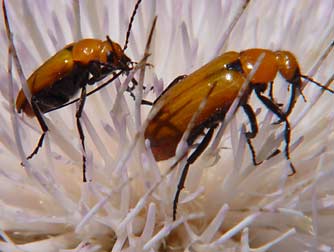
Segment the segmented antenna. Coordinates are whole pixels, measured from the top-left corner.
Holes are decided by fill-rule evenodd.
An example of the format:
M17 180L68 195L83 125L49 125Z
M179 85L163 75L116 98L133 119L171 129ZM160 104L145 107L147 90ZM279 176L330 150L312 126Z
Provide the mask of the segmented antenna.
M334 93L334 90L331 89L325 85L321 84L321 83L316 81L312 78L308 76L304 75L299 75L303 78L313 83L323 89L331 93ZM333 74L328 83L328 86L333 80Z
M313 76L314 72L318 70L320 66L325 60L329 54L330 54L334 47L334 40L332 40L332 41L323 54L322 54L317 62L310 72L309 75L311 72ZM334 80L334 73L324 86L322 83L316 81L312 78L306 75L301 75L299 76L313 83L323 89L331 93L334 93L334 90L328 87Z
M135 6L131 16L127 31L126 36L126 38L123 50L124 52L127 49L129 38L132 26L134 19L135 16L138 8L142 0L138 0Z

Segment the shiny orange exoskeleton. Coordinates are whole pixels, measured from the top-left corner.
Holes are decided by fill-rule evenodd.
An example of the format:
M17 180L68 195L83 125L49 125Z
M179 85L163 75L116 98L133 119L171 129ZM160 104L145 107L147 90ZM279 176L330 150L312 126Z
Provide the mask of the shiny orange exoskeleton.
M279 118L279 122L285 122L285 156L290 161L289 146L291 132L288 117L292 110L297 98L297 91L301 94L301 77L309 80L329 91L334 92L302 74L295 56L290 51L274 51L263 49L249 49L241 52L228 52L223 54L189 75L176 78L173 82L153 104L158 110L152 108L152 118L145 130L144 137L149 140L152 152L157 161L168 159L175 156L177 146L202 101L207 98L205 106L198 114L186 140L189 146L193 146L198 136L205 135L188 158L186 165L183 169L178 185L173 205L173 218L175 219L179 195L184 185L189 167L207 147L213 135L215 129L224 119L226 114L239 92L257 61L263 53L264 57L240 99L239 104L245 112L250 122L250 131L245 133L246 139L251 151L253 163L257 166L256 156L251 141L257 134L258 128L255 114L248 102L249 98L253 91L262 103ZM272 90L272 85L278 73L291 85L290 98L286 110L282 111L282 105L277 103L273 97ZM296 172L291 162L292 175ZM263 93L268 90L268 96Z
M141 0L137 0L136 4L129 23L124 49L118 43L114 42L107 36L107 39L103 41L98 39L90 38L77 41L66 46L50 58L31 74L27 81L28 88L31 94L31 99L29 102L22 89L18 93L16 101L16 108L19 113L23 112L31 117L36 116L43 132L34 151L27 157L28 160L36 154L43 143L44 138L48 128L42 114L49 112L62 107L75 95L81 90L81 94L78 108L76 114L77 126L83 149L85 152L84 135L80 120L86 97L86 86L94 84L111 74L128 74L132 67L133 62L124 52L127 46L133 20ZM83 154L83 181L86 181L85 171L86 165L86 161L85 154ZM128 91L131 92L133 87L128 87ZM136 85L136 80L132 79L133 84Z
M37 106L40 112L45 113L66 103L81 89L88 85L94 84L106 76L118 70L124 71L124 73L129 73L131 62L130 58L125 55L120 45L112 41L108 38L104 41L96 39L83 39L77 42L69 44L63 49L58 52L44 63L36 70L30 76L27 81L28 87L32 96L31 101L32 107L24 94L22 88L19 92L16 101L16 108L19 113L22 111L29 116L36 116L33 106Z

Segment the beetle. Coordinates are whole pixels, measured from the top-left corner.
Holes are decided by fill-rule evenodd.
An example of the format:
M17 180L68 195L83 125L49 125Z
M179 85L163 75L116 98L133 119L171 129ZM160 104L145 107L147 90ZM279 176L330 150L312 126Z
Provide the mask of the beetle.
M29 102L22 89L18 93L16 101L16 109L18 113L22 112L31 117L35 115L43 132L40 137L36 147L26 159L31 159L38 151L42 147L44 138L48 128L42 114L52 111L61 107L66 103L81 90L79 105L76 112L76 122L83 150L83 181L86 182L86 164L84 135L80 120L84 106L86 97L86 86L94 84L109 75L114 74L118 71L127 75L132 68L134 62L123 52L126 50L134 17L141 1L137 0L128 27L125 44L123 48L117 43L113 41L107 36L105 41L93 38L82 39L66 46L51 57L32 73L27 80L27 84L31 94L31 98ZM126 90L132 94L133 85ZM132 79L133 84L136 85L136 80Z
M290 160L290 154L289 147L291 131L288 118L296 102L298 92L301 93L302 78L306 79L332 93L333 91L300 72L300 68L296 58L290 51L273 51L266 49L254 48L238 52L233 51L224 53L189 75L179 76L167 88L153 103L153 108L148 117L151 118L144 132L144 138L150 140L150 147L156 161L166 160L175 156L177 146L186 130L193 116L198 110L200 104L208 93L207 101L204 107L197 116L186 140L189 147L193 146L197 137L204 136L187 159L179 180L173 203L173 220L175 220L180 193L184 186L189 167L201 154L209 144L215 129L224 119L226 114L242 87L260 55L264 54L264 57L240 99L238 107L242 107L250 123L250 130L244 133L251 152L253 164L257 165L261 163L256 160L256 153L251 141L258 134L258 126L255 114L249 102L249 98L253 91L264 106L276 115L279 119L278 123L285 122L284 136L285 146L284 154L289 163L293 174L297 172ZM272 86L278 72L291 86L290 99L284 112L282 108L282 104L278 104L273 97ZM269 95L265 95L265 91L269 91ZM276 150L271 156L277 154ZM214 83L215 87L211 88Z

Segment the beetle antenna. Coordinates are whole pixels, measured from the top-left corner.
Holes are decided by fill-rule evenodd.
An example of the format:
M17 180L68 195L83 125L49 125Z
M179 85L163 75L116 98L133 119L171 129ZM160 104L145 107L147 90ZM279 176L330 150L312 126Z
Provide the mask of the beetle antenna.
M323 89L332 93L334 93L334 90L333 90L322 84L316 81L310 77L306 75L301 75L301 77L315 84ZM332 75L332 76L328 82L329 85L333 80L334 78L334 75Z
M108 42L112 45L112 41L108 35L106 37Z
M129 38L132 26L134 19L135 16L138 8L142 0L138 0L135 6L131 16L127 31L126 36L126 38L123 50L124 52L127 49Z
M11 29L9 22L7 11L6 4L4 0L2 0L2 7L4 20L6 33L8 38L9 48L13 57L13 61L14 63L21 82L22 84L22 88L25 94L29 101L30 101L31 96L31 92L29 91L27 81L25 77L24 76L23 69L17 53L16 47L15 47L13 35Z

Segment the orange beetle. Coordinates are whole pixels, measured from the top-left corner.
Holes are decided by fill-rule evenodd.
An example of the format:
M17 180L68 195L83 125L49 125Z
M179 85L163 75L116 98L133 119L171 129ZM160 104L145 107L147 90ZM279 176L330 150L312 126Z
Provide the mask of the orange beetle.
M248 101L253 90L262 103L279 118L279 122L285 122L285 157L290 161L289 145L291 132L288 116L292 110L297 98L297 91L301 93L301 77L306 79L333 93L334 92L308 77L301 74L298 62L293 54L287 51L272 51L264 49L250 49L240 52L227 52L216 58L188 76L181 76L175 79L154 103L154 107L160 108L151 110L152 118L145 130L144 137L149 140L152 152L157 161L165 160L175 156L177 146L188 126L193 116L197 111L202 100L208 95L205 107L200 111L186 140L189 146L193 146L195 141L199 136L204 135L201 141L187 159L187 162L181 173L173 203L173 217L175 221L178 201L180 193L184 186L189 167L201 154L209 144L215 129L224 119L226 114L239 92L261 54L265 55L242 96L239 103L248 117L250 124L250 131L244 133L251 151L253 164L257 165L261 163L256 161L255 151L250 140L257 135L258 128L255 114ZM276 76L279 72L285 80L290 83L291 87L290 99L286 111L282 110L281 105L274 100L271 87ZM291 162L292 175L296 172ZM269 89L268 97L263 93Z
M40 112L45 113L66 103L71 98L78 93L78 91L87 85L91 85L104 78L105 76L118 70L128 73L131 69L130 65L132 64L130 58L125 55L120 45L112 41L107 36L107 40L103 41L96 39L83 39L77 42L69 44L63 49L58 52L44 63L36 70L30 76L27 81L28 87L31 93L32 97L31 103L38 106ZM19 113L22 111L29 116L34 116L36 114L21 89L18 94L16 101L16 108Z
M115 74L118 71L127 75L132 68L133 61L123 53L127 46L133 20L141 0L138 0L133 11L129 24L124 48L122 49L120 45L112 41L109 37L104 41L92 38L79 40L66 46L50 58L31 74L27 81L28 87L31 93L31 100L28 101L22 89L19 92L16 101L16 107L18 114L22 111L30 117L36 116L43 132L34 150L26 159L32 158L38 151L42 145L45 135L48 130L48 126L43 118L42 114L62 107L75 95L81 90L80 102L76 114L77 126L83 149L85 152L84 135L80 121L86 97L86 85L91 85L111 74ZM86 182L86 161L85 154L83 154L83 181ZM128 87L127 91L131 92L133 87ZM136 85L136 80L132 79L133 84Z

